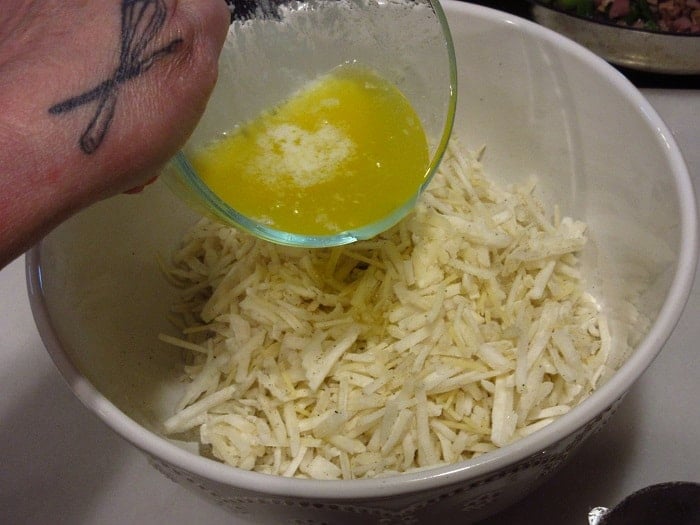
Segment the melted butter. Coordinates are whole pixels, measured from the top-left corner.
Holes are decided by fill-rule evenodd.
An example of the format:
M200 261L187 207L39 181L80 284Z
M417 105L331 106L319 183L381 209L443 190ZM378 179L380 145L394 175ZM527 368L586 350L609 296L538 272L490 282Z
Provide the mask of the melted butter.
M419 118L404 95L393 85L370 70L352 65L343 65L313 82L282 104L266 112L193 155L190 160L204 182L224 201L243 215L283 231L309 235L327 235L371 224L384 218L408 201L425 179L429 163L427 140Z

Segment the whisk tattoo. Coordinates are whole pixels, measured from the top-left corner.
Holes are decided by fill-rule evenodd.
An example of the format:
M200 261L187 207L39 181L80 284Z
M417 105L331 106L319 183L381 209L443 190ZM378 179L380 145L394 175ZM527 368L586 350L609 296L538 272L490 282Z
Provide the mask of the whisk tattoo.
M51 107L49 113L55 115L65 113L97 100L96 110L80 138L79 145L82 151L89 155L97 150L105 138L115 114L119 91L122 84L139 76L152 67L155 62L176 51L182 42L181 38L176 38L163 47L149 51L151 44L161 30L166 20L167 10L164 0L121 0L121 38L119 63L112 76L95 87L77 96L70 98Z

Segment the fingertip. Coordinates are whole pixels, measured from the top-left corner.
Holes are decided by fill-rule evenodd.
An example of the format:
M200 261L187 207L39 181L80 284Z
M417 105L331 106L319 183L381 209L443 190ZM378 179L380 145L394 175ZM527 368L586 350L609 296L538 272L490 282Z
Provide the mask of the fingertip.
M125 194L136 194L140 193L148 186L152 184L156 181L158 177L157 176L150 179L143 184L132 188L123 192Z

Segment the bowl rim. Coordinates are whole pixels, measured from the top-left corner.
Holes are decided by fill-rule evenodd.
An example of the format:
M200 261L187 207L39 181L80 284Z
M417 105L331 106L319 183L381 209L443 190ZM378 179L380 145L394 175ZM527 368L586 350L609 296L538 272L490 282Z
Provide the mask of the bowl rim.
M700 38L700 33L682 33L648 29L648 28L625 26L619 25L612 22L608 22L572 12L551 3L551 0L527 0L534 6L549 10L587 23L591 23L600 26L625 31L629 31L641 34L659 36L657 37L691 38Z
M241 470L189 452L139 425L107 399L81 374L62 349L43 295L41 242L27 252L25 263L27 286L31 309L40 335L53 361L78 399L116 432L148 455L207 480L272 497L298 498L333 501L370 500L433 489L486 475L513 464L544 450L573 433L619 400L654 360L671 334L683 311L692 287L698 255L698 221L694 190L684 159L670 131L644 96L620 73L602 59L583 47L551 30L525 19L486 7L453 0L443 0L450 13L512 26L564 48L610 79L615 88L625 93L656 132L657 139L666 151L671 168L678 200L681 237L684 241L681 245L674 276L659 314L647 334L630 357L610 379L582 403L544 428L507 446L470 460L415 472L370 479L348 480L334 482L283 477ZM337 491L342 482L343 492Z

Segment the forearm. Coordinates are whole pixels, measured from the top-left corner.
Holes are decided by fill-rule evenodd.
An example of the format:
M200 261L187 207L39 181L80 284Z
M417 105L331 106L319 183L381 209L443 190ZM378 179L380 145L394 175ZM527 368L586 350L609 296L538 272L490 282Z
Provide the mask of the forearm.
M66 215L60 211L52 209L52 201L41 198L34 194L28 188L6 187L10 185L1 185L0 190L0 250L0 269L22 254L48 231L59 223Z
M23 148L5 146L6 141L0 141L0 268L19 256L75 210L80 197L70 190L70 178L67 173L47 173L40 162L35 162L36 157L43 157L47 152L36 151L19 153ZM77 178L78 174L72 174Z

